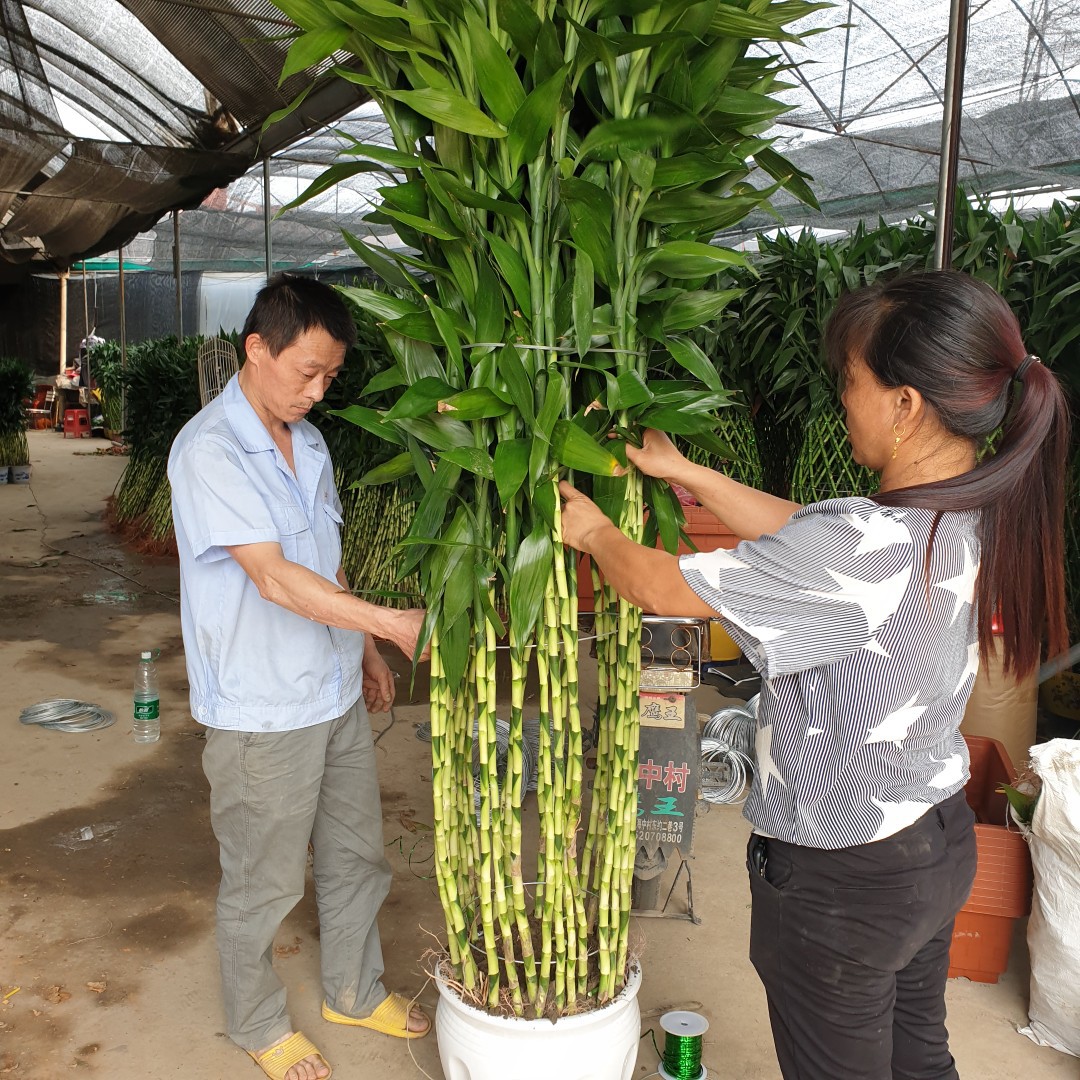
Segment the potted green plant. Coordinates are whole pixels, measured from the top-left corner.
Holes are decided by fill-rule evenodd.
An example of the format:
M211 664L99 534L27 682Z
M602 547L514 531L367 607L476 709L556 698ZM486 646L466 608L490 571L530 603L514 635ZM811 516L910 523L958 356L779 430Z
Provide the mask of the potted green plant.
M561 544L558 480L572 470L630 536L676 545L683 514L670 489L621 470L618 443L651 425L723 453L711 430L729 398L712 363L687 334L720 313L736 292L704 288L720 267L744 264L743 256L708 242L783 185L812 201L805 179L759 136L781 112L780 59L746 52L753 41L797 42L789 24L816 8L809 3L660 0L423 0L340 3L335 0L276 0L304 30L291 48L286 74L347 49L361 62L341 75L363 86L383 108L395 145L356 144L308 192L312 194L355 172L382 171L388 179L372 221L391 224L408 250L395 253L349 237L353 249L397 294L352 287L342 291L379 319L395 362L368 390L399 390L389 409L354 404L341 415L397 445L376 477L387 482L414 473L423 491L398 570L418 573L428 612L436 867L447 932L437 1023L444 1072L474 1078L514 1075L556 1076L629 1077L637 1057L637 966L629 948L630 892L635 846L640 612L598 586L594 601L600 688L598 762L589 806L584 797L575 558ZM523 839L525 681L531 668L539 685L536 863ZM495 688L500 664L511 681L505 775L499 772ZM680 376L653 372L652 356L671 356Z
M3 356L0 360L0 483L8 483L9 475L14 483L29 483L31 470L26 432L27 415L26 400L33 392L33 379L29 368L17 359Z

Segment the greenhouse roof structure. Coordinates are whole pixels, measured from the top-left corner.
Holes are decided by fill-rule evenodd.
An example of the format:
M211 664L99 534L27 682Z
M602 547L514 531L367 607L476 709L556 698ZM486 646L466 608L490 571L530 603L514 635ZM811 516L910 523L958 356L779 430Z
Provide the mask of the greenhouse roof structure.
M270 0L0 0L0 281L33 267L57 268L126 243L125 256L151 268L173 269L174 224L160 219L171 209L185 207L177 225L181 266L188 269L261 271L266 260L264 210L275 216L334 160L348 140L389 141L385 123L356 86L327 72L338 57L277 87L290 25ZM950 0L842 0L800 24L818 31L799 46L779 45L790 64L790 107L771 132L780 150L811 177L821 209L810 209L781 192L773 201L776 217L759 212L724 240L737 243L753 230L784 226L848 231L859 220L891 220L932 213L938 183ZM1080 188L1080 0L970 0L958 177L968 192L1019 196ZM332 267L358 264L341 230L392 245L392 233L363 219L377 205L379 178L363 173L275 219L271 231L274 267ZM314 78L316 88L296 112L258 138L265 116L285 105Z

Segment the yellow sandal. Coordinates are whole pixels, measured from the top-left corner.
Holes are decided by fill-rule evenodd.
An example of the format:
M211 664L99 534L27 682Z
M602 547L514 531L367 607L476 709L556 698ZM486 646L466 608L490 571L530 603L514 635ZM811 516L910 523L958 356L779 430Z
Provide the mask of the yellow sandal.
M252 1058L270 1080L284 1080L289 1069L306 1058L316 1056L321 1064L331 1071L319 1080L328 1080L332 1074L332 1068L323 1056L309 1039L298 1031L283 1042L259 1054L253 1051L247 1051Z
M368 1018L354 1018L335 1011L324 1000L321 1010L323 1019L333 1023L362 1027L395 1037L407 1039L420 1038L427 1034L431 1027L430 1020L424 1029L416 1031L410 1030L408 1025L412 1003L402 995L395 993L390 993Z

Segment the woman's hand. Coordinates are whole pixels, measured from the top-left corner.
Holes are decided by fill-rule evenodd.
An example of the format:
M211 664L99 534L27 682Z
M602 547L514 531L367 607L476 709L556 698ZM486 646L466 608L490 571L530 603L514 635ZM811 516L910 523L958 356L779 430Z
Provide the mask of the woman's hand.
M675 446L666 434L654 429L647 429L644 434L642 448L636 448L627 442L626 449L627 460L643 474L671 482L679 482L689 462Z
M591 554L588 544L590 536L598 530L612 525L611 521L596 504L566 481L559 484L562 501L561 522L563 543L587 554Z

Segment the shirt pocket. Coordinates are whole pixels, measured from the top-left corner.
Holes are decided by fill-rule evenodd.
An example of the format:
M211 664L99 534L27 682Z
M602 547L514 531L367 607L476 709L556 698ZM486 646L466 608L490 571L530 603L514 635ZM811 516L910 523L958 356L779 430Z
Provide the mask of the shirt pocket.
M320 523L325 539L320 545L320 550L328 555L328 564L325 568L327 573L332 577L336 577L337 570L342 567L342 539L343 517L329 500L325 500L321 503L323 510L322 519Z
M279 536L279 541L284 557L289 561L310 567L311 533L308 521L302 511L296 506L285 504L270 505L270 512Z

